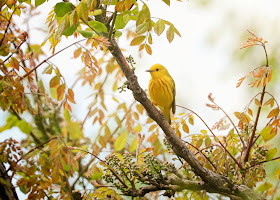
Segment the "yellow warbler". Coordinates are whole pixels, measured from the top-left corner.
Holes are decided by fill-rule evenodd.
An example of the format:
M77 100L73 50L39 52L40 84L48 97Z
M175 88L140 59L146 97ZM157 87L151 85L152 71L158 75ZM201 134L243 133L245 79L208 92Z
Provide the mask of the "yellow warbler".
M176 92L175 87L175 83L165 67L159 64L155 64L148 70L146 70L146 72L150 72L151 76L151 78L149 84L149 93L152 103L160 108L165 118L168 120L169 124L171 124L170 112L171 108L174 115L176 109L175 104L175 96Z

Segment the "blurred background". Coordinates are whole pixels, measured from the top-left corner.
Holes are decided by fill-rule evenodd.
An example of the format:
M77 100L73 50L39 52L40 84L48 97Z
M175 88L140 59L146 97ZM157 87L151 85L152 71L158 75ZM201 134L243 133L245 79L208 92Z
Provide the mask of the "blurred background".
M167 41L165 33L159 37L153 34L152 56L144 52L138 52L138 47L129 46L131 39L127 39L125 33L118 41L120 47L125 50L125 56L131 55L135 61L136 74L143 89L147 89L150 75L144 71L154 64L159 63L166 67L176 83L176 104L184 106L197 112L211 127L225 115L204 106L208 102L207 95L212 92L217 103L235 120L233 113L237 111L242 111L254 95L261 91L261 88L253 89L248 86L249 80L245 81L240 87L236 88L237 81L255 68L265 63L265 55L261 46L248 49L240 49L240 44L246 41L248 34L247 29L251 30L258 36L268 41L267 48L269 63L273 68L274 73L271 81L266 90L275 95L275 99L280 99L279 77L279 61L280 55L279 48L280 20L280 2L276 0L265 1L261 0L236 0L232 1L208 0L171 1L170 7L159 0L145 1L150 9L152 17L162 18L173 23L183 37L176 36L171 44ZM37 16L29 20L22 18L17 19L22 25L21 29L30 30L30 44L41 44L47 36L47 27L45 21L51 9L59 1L53 0L48 2L48 8L44 4L31 12L37 12ZM74 47L66 50L50 60L60 69L61 74L65 77L67 85L71 86L76 79L77 73L83 66L78 59L73 59ZM89 103L92 101L89 97L93 89L88 85L82 86L78 83L74 89L75 96L77 104L72 104L73 114L78 121L82 121L86 114ZM20 140L26 136L15 128L0 133L0 141L10 137ZM95 132L91 122L84 125L84 135L93 139ZM55 50L60 50L77 39L71 37L58 44ZM133 101L130 90L119 94L124 101ZM269 178L278 162L266 164ZM51 56L48 42L43 48L44 55L39 58ZM0 127L4 124L7 112L0 111ZM42 74L43 83L48 84L51 77ZM106 82L106 87L111 88L114 80ZM279 136L273 140L272 144L279 144ZM184 111L179 107L176 114ZM39 68L39 72L44 70L46 66ZM264 115L262 124L266 123ZM128 23L127 29L131 28Z

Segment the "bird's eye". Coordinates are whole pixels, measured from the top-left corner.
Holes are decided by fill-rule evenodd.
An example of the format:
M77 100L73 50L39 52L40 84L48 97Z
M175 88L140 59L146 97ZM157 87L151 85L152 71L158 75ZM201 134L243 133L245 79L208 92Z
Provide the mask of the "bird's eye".
M159 71L159 69L156 69L156 71Z

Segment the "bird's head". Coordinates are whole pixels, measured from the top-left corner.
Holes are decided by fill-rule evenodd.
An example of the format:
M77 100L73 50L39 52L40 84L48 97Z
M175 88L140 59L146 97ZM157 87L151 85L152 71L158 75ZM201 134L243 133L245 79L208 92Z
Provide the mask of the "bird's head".
M153 79L154 78L162 78L164 76L170 76L167 70L163 65L159 64L157 64L153 65L149 70L146 70L146 72L150 72L150 73Z

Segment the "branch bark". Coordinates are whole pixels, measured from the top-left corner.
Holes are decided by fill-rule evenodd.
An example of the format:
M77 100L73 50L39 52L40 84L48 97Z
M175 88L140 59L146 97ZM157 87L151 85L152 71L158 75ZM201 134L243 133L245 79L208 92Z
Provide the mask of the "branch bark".
M129 66L116 41L113 39L109 41L111 42L111 47L109 47L110 52L116 60L123 72L128 81L128 87L132 92L135 99L143 105L149 115L161 128L165 134L168 141L173 146L173 150L175 154L184 159L192 168L195 174L201 178L204 183L210 187L216 192L228 196L232 199L239 199L241 198L246 200L252 199L256 200L263 199L260 195L256 194L253 190L244 185L238 185L233 183L232 180L227 177L218 174L203 167L200 162L196 159L194 154L189 150L180 138L176 135L174 131L171 127L168 122L151 102L144 91L140 86L137 80L137 77L134 72Z
M14 187L11 182L11 180L7 173L6 174L6 169L3 163L0 163L0 199L11 200L19 200Z

